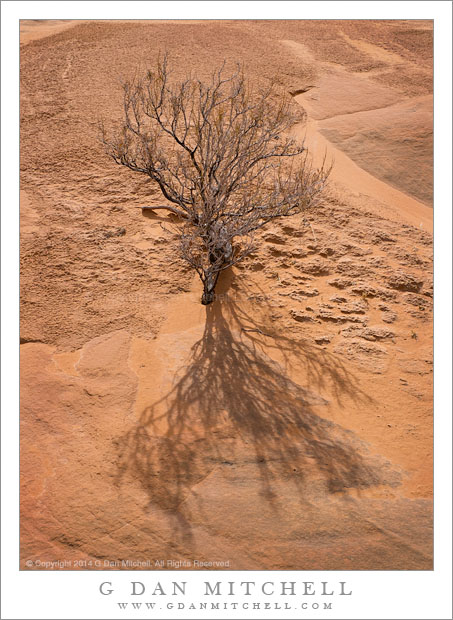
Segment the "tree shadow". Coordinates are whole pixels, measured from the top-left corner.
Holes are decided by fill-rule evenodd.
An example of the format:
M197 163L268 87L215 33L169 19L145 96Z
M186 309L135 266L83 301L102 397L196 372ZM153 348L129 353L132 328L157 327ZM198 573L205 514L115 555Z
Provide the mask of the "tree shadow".
M152 207L148 208L142 208L141 214L144 219L148 219L154 222L157 222L171 224L176 224L181 222L181 218L174 214L168 212L157 210L153 210Z
M197 486L218 467L231 476L238 466L249 468L250 476L259 483L259 492L275 510L279 511L278 486L282 481L293 486L295 497L305 502L310 501L310 486L325 494L340 493L350 489L364 489L383 484L398 485L400 477L383 458L370 454L365 443L352 432L318 414L329 403L318 393L328 390L337 403L350 399L363 406L372 406L372 399L361 391L357 381L336 356L304 340L299 341L278 332L276 324L271 321L265 299L260 295L244 304L227 290L231 283L225 275L217 301L206 308L206 321L203 335L192 347L186 364L176 373L173 386L163 398L144 409L137 424L120 440L120 480L128 472L138 479L149 496L150 505L172 513L180 536L190 537L190 526L184 515L184 503L189 498L198 499ZM294 361L309 388L298 384L289 377L289 370ZM273 348L280 358L279 363L270 357Z

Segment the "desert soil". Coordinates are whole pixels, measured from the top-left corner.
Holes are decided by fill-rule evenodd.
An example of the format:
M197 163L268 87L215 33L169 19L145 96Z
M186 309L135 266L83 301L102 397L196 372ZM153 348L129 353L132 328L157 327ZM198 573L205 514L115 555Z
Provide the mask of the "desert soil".
M21 566L29 559L104 562L119 560L228 561L231 569L411 570L432 568L432 23L419 21L68 22L22 21L21 48ZM307 113L306 135L315 158L334 157L335 165L324 204L312 213L283 220L262 231L260 248L252 259L224 274L216 303L206 308L200 305L201 282L176 255L174 225L163 212L143 212L138 206L162 203L158 189L145 178L117 166L106 157L98 140L98 119L121 119L121 78L154 63L162 49L168 49L175 74L182 76L189 70L204 78L224 60L244 62L249 76L261 80L276 78L283 97L291 94Z

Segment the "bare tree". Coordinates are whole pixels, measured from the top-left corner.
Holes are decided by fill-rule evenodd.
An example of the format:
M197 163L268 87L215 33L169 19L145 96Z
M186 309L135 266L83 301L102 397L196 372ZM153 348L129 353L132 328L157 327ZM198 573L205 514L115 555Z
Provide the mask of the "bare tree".
M317 203L330 171L324 164L318 169L312 167L306 147L289 134L290 130L301 118L296 105L281 96L277 104L273 85L261 90L252 89L239 65L234 73L225 74L225 62L213 75L209 84L190 76L182 82L172 82L166 56L158 61L156 70L123 83L124 97L124 120L119 128L108 133L101 124L101 138L108 153L116 163L149 176L159 187L168 204L151 207L155 209L166 209L186 221L181 231L180 254L198 273L204 286L201 303L207 305L213 301L215 288L220 272L244 259L255 248L252 234L271 220L295 214Z

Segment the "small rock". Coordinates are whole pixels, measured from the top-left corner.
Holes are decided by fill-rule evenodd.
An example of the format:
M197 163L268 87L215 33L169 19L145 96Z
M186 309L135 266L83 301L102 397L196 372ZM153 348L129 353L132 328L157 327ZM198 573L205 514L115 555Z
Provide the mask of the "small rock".
M430 303L426 300L424 296L419 295L412 293L407 293L403 295L403 301L419 308L420 309L425 309L429 307Z
M287 256L288 254L288 252L283 250L272 247L268 249L268 251L271 256L276 257Z
M401 248L397 247L392 254L394 256L398 259L398 263L406 265L412 267L417 267L427 269L428 267L428 262L416 254L414 253L409 253Z
M318 244L316 243L308 243L306 246L309 251L310 254L313 254L317 252L319 248Z
M390 324L394 322L397 318L398 315L394 312L391 311L387 312L383 312L381 316L382 321L385 323Z
M286 225L282 227L282 231L287 235L289 235L295 237L302 237L304 233L301 229L290 225Z
M312 316L304 314L302 311L295 310L291 310L290 313L291 317L295 320L299 322L312 322L312 323L316 322L314 318Z
M335 250L331 247L325 247L319 250L319 254L324 257L329 257L334 255L335 254Z
M264 264L260 262L254 262L252 261L248 266L249 269L254 272L263 270L265 268L265 264Z
M368 274L370 270L369 270L368 266L358 263L348 258L344 258L337 262L337 271L340 273L345 273L349 276L355 277L359 277Z
M376 244L383 242L389 242L393 243L397 240L396 239L386 232L381 230L377 230L374 234L372 238L372 242Z
M354 244L348 243L340 243L335 246L336 256L342 256L347 254L358 257L371 253L371 249L364 249Z
M385 290L363 282L359 282L350 289L355 294L366 298L379 297L385 299L395 299L396 295L393 291Z
M401 271L397 271L390 276L387 281L390 287L401 291L418 292L421 288L423 284L423 280L414 276L410 274L405 273Z
M314 297L319 295L319 291L315 288L311 289L312 288L307 288L305 289L301 289L297 291L297 293L304 297Z
M320 308L317 315L321 320L337 323L344 323L349 322L366 324L366 318L354 315L349 315L345 316L341 315L335 315L333 311L325 308Z
M120 227L122 228L112 229L114 230L105 231L103 235L105 239L106 238L109 238L119 236L124 236L126 232L126 228Z
M287 269L291 267L291 263L286 258L282 258L279 260L275 262L276 266L282 269Z
M330 301L332 301L336 303L343 303L347 301L348 300L344 297L336 295L330 297Z
M378 256L374 256L369 258L368 257L367 264L371 266L371 267L386 268L388 264L387 263L382 257Z
M364 314L366 311L367 307L365 303L363 302L351 302L351 303L343 305L340 309L341 312L347 314Z
M328 284L336 288L342 289L346 288L352 284L352 280L345 277L338 277L328 281Z
M294 248L289 251L289 255L294 258L304 258L307 256L307 252L301 248Z
M314 339L315 343L320 345L323 344L327 344L331 342L331 337L326 335L322 335L324 336L315 337Z
M293 274L293 279L300 281L306 282L311 281L314 279L312 276L310 276L303 274Z
M408 306L406 310L407 314L408 314L413 317L421 320L426 321L428 320L428 316L426 312L426 308L421 307L417 308L411 307L413 306Z
M280 245L284 245L288 242L287 241L283 236L273 233L271 233L264 236L264 239L266 242Z
M330 268L329 264L322 260L318 259L311 259L311 260L301 264L299 268L302 272L307 273L318 276L328 275L330 272Z
M359 337L369 341L377 341L391 339L395 337L395 333L383 327L365 327L363 328L355 326L350 327L345 329L341 332L344 337Z

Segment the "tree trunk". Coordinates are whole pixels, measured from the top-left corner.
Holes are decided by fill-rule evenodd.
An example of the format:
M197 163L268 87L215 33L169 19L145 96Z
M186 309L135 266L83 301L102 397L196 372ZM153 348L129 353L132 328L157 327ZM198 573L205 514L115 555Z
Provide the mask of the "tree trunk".
M215 265L216 270L208 275L205 274L204 285L204 289L201 301L202 305L208 305L214 301L215 297L215 289L222 267L232 259L233 250L231 242L227 242L225 246L220 249L217 248L209 253L209 258L211 265Z
M208 276L204 281L204 288L201 300L202 305L208 305L212 303L215 299L215 288L219 277L220 271L218 271L213 274Z

